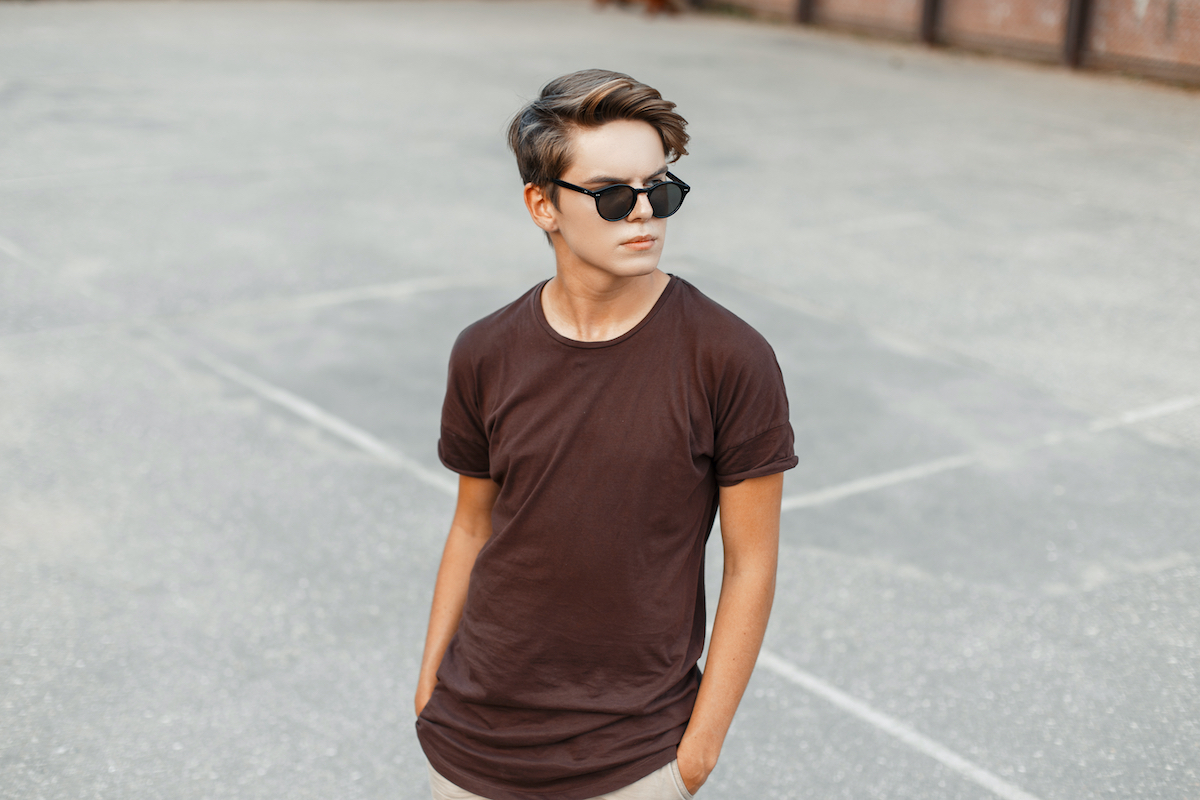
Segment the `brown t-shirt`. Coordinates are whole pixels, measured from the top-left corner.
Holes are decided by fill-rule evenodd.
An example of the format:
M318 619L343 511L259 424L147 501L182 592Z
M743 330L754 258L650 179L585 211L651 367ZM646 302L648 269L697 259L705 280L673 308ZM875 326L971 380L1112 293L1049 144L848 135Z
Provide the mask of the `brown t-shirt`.
M653 308L636 327L613 341L575 342L552 330L540 306L541 283L516 301L465 329L453 347L438 450L444 465L462 475L493 479L501 488L492 514L493 532L474 564L461 623L442 660L434 694L417 721L418 738L434 769L459 786L493 800L582 800L626 786L673 760L696 697L705 631L703 551L717 511L717 487L789 469L797 464L782 377L771 347L752 327L674 276Z

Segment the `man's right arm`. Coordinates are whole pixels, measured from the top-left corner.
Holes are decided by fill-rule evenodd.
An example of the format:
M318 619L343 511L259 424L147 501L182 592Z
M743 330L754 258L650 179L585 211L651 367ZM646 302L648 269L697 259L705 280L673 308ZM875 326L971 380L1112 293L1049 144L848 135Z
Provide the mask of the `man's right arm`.
M419 715L432 694L437 681L436 674L446 649L458 626L467 594L470 574L479 551L492 533L491 514L500 487L490 479L460 476L456 508L438 572L415 699L415 710Z

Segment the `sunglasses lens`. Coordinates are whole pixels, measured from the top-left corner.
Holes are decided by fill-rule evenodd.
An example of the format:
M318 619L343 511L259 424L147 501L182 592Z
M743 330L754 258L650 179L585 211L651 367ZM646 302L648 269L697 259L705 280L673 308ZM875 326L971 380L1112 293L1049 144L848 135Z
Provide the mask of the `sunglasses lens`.
M675 183L663 183L653 188L648 194L654 216L662 218L674 214L682 205L684 193L681 187Z
M609 221L615 221L623 219L631 212L635 204L635 192L630 186L613 186L601 191L596 199L597 209L602 218Z

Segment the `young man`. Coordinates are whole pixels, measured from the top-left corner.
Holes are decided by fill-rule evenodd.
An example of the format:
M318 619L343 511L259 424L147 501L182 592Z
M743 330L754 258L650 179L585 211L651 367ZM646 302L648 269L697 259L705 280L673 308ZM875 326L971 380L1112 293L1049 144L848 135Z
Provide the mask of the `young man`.
M761 645L774 591L782 472L796 465L783 381L772 350L754 330L684 281L658 270L669 216L678 209L689 188L667 170L686 151L685 121L657 91L620 73L589 69L554 80L514 120L509 131L530 216L549 238L556 256L556 276L463 331L452 350L439 447L441 461L460 476L457 506L439 570L416 698L417 733L429 761L434 798L689 800L712 771ZM705 638L704 548L719 507L724 551L724 575L703 682L697 665Z

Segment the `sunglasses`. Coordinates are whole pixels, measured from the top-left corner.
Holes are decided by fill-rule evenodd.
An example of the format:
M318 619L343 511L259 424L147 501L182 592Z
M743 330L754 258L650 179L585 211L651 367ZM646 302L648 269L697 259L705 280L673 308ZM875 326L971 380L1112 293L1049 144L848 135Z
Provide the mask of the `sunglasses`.
M690 187L668 171L666 174L670 181L658 183L649 187L638 189L628 185L620 184L607 187L598 191L592 191L558 179L552 181L556 185L594 197L598 214L607 221L619 221L625 219L635 208L639 194L645 193L649 200L654 217L662 218L669 217L679 210Z

